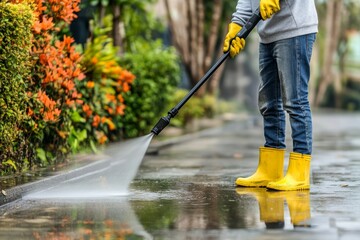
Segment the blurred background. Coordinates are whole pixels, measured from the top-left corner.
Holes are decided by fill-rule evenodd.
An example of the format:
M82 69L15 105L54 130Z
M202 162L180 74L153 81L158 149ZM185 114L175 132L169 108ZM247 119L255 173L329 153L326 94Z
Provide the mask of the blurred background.
M145 37L146 41L156 41L160 40L165 47L171 46L175 47L181 63L181 82L179 87L190 88L198 81L221 54L221 45L237 1L231 0L218 0L212 1L200 0L192 1L170 0L121 1L97 0L82 1L80 17L72 23L72 32L78 42L85 44L92 30L87 29L88 23L80 23L94 18L100 24L108 17L112 18L113 24L112 37L116 46L120 46L119 55L124 54L133 49L133 44L138 45L138 36ZM315 107L321 107L354 110L360 110L360 48L359 44L360 38L359 28L360 20L358 13L360 9L360 2L355 0L316 0L319 19L319 30L312 60L312 76L310 94L311 103ZM233 60L228 61L199 92L197 96L214 95L226 100L236 100L240 106L252 110L256 109L256 95L258 79L257 56L257 34L252 34L242 55Z
M141 136L148 134L157 121L176 105L201 78L222 54L222 44L237 3L235 0L81 0L23 1L11 0L0 3L0 12L5 20L1 24L0 54L2 74L0 89L0 159L5 159L0 166L0 172L7 174L31 169L35 166L47 166L66 158L68 154L96 150L98 145ZM311 63L310 99L313 109L324 109L354 111L360 111L360 15L360 2L356 0L315 0L320 23ZM259 82L258 59L258 34L254 31L247 39L245 50L235 58L226 61L188 102L171 122L172 128L179 132L192 131L201 128L195 124L200 120L216 120L232 113L257 113L257 90Z

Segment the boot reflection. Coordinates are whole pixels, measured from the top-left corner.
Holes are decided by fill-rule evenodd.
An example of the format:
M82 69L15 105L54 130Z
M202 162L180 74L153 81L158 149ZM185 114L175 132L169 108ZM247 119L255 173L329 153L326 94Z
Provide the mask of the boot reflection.
M259 207L260 217L260 221L264 222L267 229L275 229L284 228L284 205L286 201L290 214L291 222L294 227L311 227L305 222L311 218L310 209L310 195L309 191L269 191L264 188L237 188L236 191L239 195L248 195L254 197L258 201Z
M278 229L284 227L284 199L283 197L272 194L265 189L267 188L236 188L236 192L240 195L248 195L254 197L258 201L259 207L260 217L260 221L265 222L266 228L271 229Z
M282 192L285 196L286 201L289 209L291 220L294 227L310 227L310 225L306 222L311 218L310 209L310 192L308 191L292 191L288 192Z

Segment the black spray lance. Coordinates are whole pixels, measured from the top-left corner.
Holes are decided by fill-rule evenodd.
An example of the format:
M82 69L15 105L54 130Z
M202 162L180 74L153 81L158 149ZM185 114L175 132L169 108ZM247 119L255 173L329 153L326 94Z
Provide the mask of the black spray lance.
M175 117L178 112L181 108L194 94L212 75L218 68L229 56L230 52L228 51L221 56L217 61L199 81L188 93L176 106L169 111L167 116L162 117L153 128L151 132L157 135L170 123L171 118ZM250 18L245 25L237 35L240 38L246 38L257 24L262 19L258 8Z

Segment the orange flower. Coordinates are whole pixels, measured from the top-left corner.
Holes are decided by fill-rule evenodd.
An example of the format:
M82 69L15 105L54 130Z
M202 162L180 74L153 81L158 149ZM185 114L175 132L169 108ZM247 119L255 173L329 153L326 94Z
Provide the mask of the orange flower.
M55 110L54 108L54 115L56 116L60 116L61 112L61 110L60 110L56 108Z
M57 121L58 118L61 112L62 111L56 108L55 109L51 111L51 110L44 112L44 121L50 121L54 122Z
M82 106L82 109L85 113L87 117L90 117L92 115L92 111L90 106L86 104Z
M93 81L88 81L86 85L88 89L89 88L94 88L95 84L95 82Z
M107 110L110 115L112 115L114 112L114 110L110 107L108 107Z
M102 117L101 119L101 123L105 123L107 120L107 118L106 117Z
M44 121L50 121L54 122L57 121L58 118L61 112L59 109L55 109L54 111L48 111L44 113Z
M64 80L66 81L63 81L61 85L69 91L73 90L75 88L75 84L74 82L69 80Z
M119 115L124 115L125 105L119 105L121 106L117 106L116 109L116 113Z
M34 113L32 109L30 108L29 107L27 114L27 115L31 117L31 115L32 117Z
M80 81L84 79L86 77L84 73L82 72L78 75L77 79Z
M74 100L66 99L66 105L70 106L74 105L75 101Z
M77 98L81 98L82 96L83 95L79 93L75 90L76 91L72 92L71 97L75 99Z
M33 25L33 29L36 34L39 34L41 31L41 26L39 21L37 21L39 20L35 21Z
M98 59L94 56L91 60L91 62L94 66L95 65L98 63Z
M64 45L69 48L70 48L71 44L75 41L74 40L72 37L64 35L63 40Z
M78 77L79 76L81 72L80 68L76 68L72 74L73 77Z
M105 95L107 100L112 102L116 102L116 100L115 95L111 94L107 94Z
M50 17L48 20L45 15L44 17L43 15L41 23L39 20L38 20L34 22L33 27L34 30L36 34L39 34L43 29L43 31L47 31L54 27L53 18Z
M122 95L120 94L118 94L117 97L118 101L122 103L124 102L124 99Z
M108 118L107 117L105 122L108 126L111 131L116 129L116 128L115 124L111 121L112 120Z
M44 54L40 54L39 57L39 59L41 64L46 65L47 63L47 58L46 54L42 53Z
M122 86L124 92L128 92L130 89L130 87L128 83L126 82L124 82Z
M80 53L76 52L74 47L71 47L69 50L70 54L69 58L73 61L79 61L81 56Z
M114 66L111 70L112 73L114 74L118 74L118 75L122 73L123 70L122 69L120 66Z
M116 62L113 60L109 60L111 61L108 61L105 63L105 67L107 71L107 72L114 66L116 66Z
M101 119L99 115L95 115L93 119L92 127L93 126L94 127L98 127L98 126L100 123Z
M107 140L108 139L104 134L102 137L101 136L99 140L98 140L100 144L104 144Z
M55 107L56 103L56 102L50 99L46 94L47 93L45 93L40 90L38 92L38 99L43 103L45 107L49 109L53 109Z
M135 79L135 75L134 75L130 72L126 70L123 70L121 73L120 78L122 81L126 81L126 82L130 83Z
M60 8L60 6L56 6L56 4L54 7L54 5L51 7L53 12L58 12Z
M95 131L95 134L97 139L100 144L102 144L106 142L107 140L107 138L105 134L103 133L105 132L99 131Z

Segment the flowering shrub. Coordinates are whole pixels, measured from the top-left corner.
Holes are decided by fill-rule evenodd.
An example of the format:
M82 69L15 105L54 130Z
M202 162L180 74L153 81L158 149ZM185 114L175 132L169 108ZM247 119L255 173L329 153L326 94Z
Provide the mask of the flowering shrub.
M30 117L27 121L28 127L26 133L32 146L33 152L29 154L29 158L34 161L33 163L42 165L47 164L53 160L67 154L70 149L67 139L70 134L71 127L70 110L75 107L77 103L81 103L80 96L75 87L76 81L81 81L85 76L80 67L81 56L72 45L74 41L70 36L58 36L60 31L65 27L76 17L76 13L79 9L78 5L81 0L23 0L33 7L35 18L32 28L32 46L30 52L31 77L29 79L26 86L28 99L26 113ZM33 158L36 154L38 158Z
M123 126L123 117L125 108L124 95L128 93L135 78L132 73L124 69L118 64L116 55L117 49L113 46L112 39L108 38L105 33L95 37L93 41L88 45L83 55L82 64L86 70L86 80L77 83L77 87L82 97L83 104L81 109L77 109L77 114L82 117L77 120L76 129L86 129L88 138L86 141L92 143L103 144L109 141L114 141L120 139Z
M128 137L135 137L147 132L158 118L178 81L179 70L175 53L171 50L163 50L159 43L141 46L142 51L136 51L120 61L117 56L118 49L114 47L112 39L108 38L108 31L101 29L95 29L94 38L82 55L75 50L73 39L65 34L67 26L76 16L80 0L12 0L11 8L1 2L0 11L12 9L12 16L5 22L6 13L1 15L0 30L0 65L1 69L0 90L0 173L4 169L23 170L33 166L42 166L47 165L56 159L61 159L71 151L77 151L80 147L105 143ZM123 68L123 64L127 66L131 72ZM135 82L134 71L137 77Z

